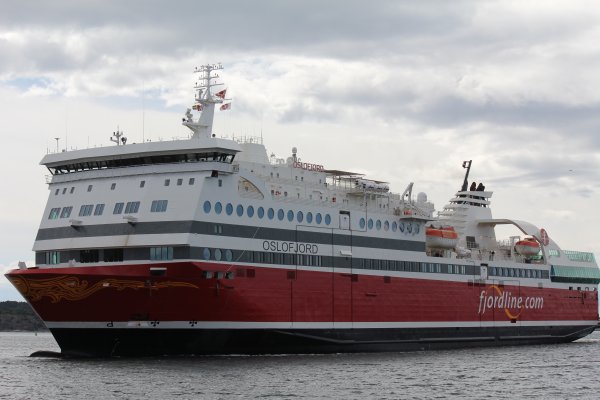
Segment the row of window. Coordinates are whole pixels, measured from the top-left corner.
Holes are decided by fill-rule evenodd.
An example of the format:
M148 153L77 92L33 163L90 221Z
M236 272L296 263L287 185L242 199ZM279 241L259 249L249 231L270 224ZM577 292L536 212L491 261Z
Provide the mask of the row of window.
M286 212L282 209L277 210L277 215L273 208L269 208L265 211L263 207L259 207L255 210L254 206L250 205L245 210L243 205L238 204L235 209L237 216L241 217L245 214L251 218L256 214L259 219L265 218L265 213L269 219L274 219L276 214L279 221L286 219L291 222L295 219L300 223L313 223L313 219L316 224L326 223L324 225L330 225L332 221L331 214L325 214L324 216L320 213L313 214L312 212L307 212L306 215L301 211L294 213L293 209ZM208 200L203 203L203 209L206 214L210 213L213 208L212 203ZM214 203L214 212L220 215L223 211L223 205L219 202ZM225 207L225 211L227 215L232 215L234 211L234 207L231 203L227 203Z
M176 181L177 186L183 186L183 178L178 178ZM188 178L188 185L194 185L195 181L195 178ZM145 187L145 180L141 180L139 185L140 189ZM116 190L116 183L112 182L109 190ZM93 185L89 184L87 188L87 192L91 192L93 189ZM170 179L165 179L164 184L166 186L170 186ZM56 188L54 194L57 195L61 192L61 188ZM69 193L73 194L75 190L75 187L71 187ZM62 194L66 194L67 189L66 187L62 189Z
M68 164L48 168L52 175L61 174L92 170L99 170L113 168L127 167L149 165L175 163L210 162L219 162L232 164L235 155L225 153L212 152L208 153L196 153L146 156L93 161Z
M492 276L508 277L523 278L535 278L540 279L545 276L547 279L548 273L547 271L531 269L514 268L500 267L489 267L489 275Z
M411 234L415 235L420 233L420 224L416 223L406 223L402 221L398 222L394 221L390 224L388 220L384 221L378 220L368 219L368 223L365 218L361 218L359 222L360 229L365 229L366 226L371 231L374 227L378 230L384 229L385 231L389 231L390 227L393 232L399 231L401 233Z
M113 214L134 214L139 211L140 201L133 201L131 202L116 202L113 210ZM92 215L97 216L102 216L106 204L100 203L98 204L85 204L80 207L79 216L83 217ZM51 208L48 219L69 218L72 211L72 205L67 207L60 208ZM151 204L150 212L166 212L168 203L168 200L154 200Z
M200 254L204 260L224 261L229 262L236 261L254 263L323 267L332 267L333 257L329 257L311 254L282 253L212 248L202 248ZM410 261L352 258L352 268L374 270L467 275L478 276L481 272L479 266L469 265L430 263ZM524 278L545 279L549 277L548 271L533 269L498 267L489 267L489 276ZM173 246L149 247L149 259L154 260L174 260ZM98 262L101 254L98 249L80 250L79 261L83 263ZM119 249L103 249L103 260L106 262L123 261L123 248ZM49 251L45 253L46 264L60 264L60 251ZM344 259L340 258L338 267L344 264ZM349 263L346 267L350 267Z

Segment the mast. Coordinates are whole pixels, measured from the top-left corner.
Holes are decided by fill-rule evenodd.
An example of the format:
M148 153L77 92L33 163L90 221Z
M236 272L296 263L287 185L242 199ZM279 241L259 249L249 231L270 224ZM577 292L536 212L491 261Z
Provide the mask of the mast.
M471 166L472 160L468 160L470 161L464 161L462 166L467 169L464 180L461 190L462 191L467 191L468 189L468 178Z
M222 69L222 64L209 64L200 66L195 68L194 73L199 73L199 78L194 88L197 91L195 99L195 103L192 108L188 108L183 119L182 124L193 131L192 139L197 139L201 137L211 137L214 114L216 104L221 104L225 99L226 89L214 92L211 88L222 86L222 83L215 83L215 80L220 76L214 72ZM192 113L192 109L200 113L199 117L195 119Z

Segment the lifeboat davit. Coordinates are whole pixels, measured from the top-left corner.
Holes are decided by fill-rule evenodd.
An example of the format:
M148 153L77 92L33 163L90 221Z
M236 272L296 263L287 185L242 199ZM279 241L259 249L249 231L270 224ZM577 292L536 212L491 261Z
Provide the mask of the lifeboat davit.
M519 254L523 256L534 256L538 254L540 250L540 245L535 239L531 238L526 238L515 243L515 251Z
M458 242L458 235L455 231L453 227L446 227L436 228L430 227L426 229L426 246L432 248L451 249L455 248Z

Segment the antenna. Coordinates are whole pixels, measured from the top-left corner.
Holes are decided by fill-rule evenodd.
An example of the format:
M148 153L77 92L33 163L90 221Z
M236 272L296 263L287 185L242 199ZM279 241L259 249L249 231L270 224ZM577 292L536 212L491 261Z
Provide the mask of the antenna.
M113 132L112 137L108 138L113 142L115 142L118 146L121 145L125 145L127 141L127 138L122 135L124 135L122 131L121 130L120 132L118 127L116 132Z
M53 138L56 140L56 153L60 152L59 151L59 142L60 138L58 137Z

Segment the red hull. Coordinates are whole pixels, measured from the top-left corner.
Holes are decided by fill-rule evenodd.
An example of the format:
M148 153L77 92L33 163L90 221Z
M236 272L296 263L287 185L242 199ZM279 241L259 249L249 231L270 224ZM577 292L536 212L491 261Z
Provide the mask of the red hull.
M536 336L549 336L544 327L570 326L590 332L598 319L598 305L597 292L519 286L517 281L508 282L488 281L484 284L475 282L451 281L452 275L446 275L444 280L420 278L428 274L406 274L402 277L355 274L348 272L335 273L246 266L225 267L221 264L191 262L167 264L164 276L155 276L148 265L139 265L16 270L6 275L52 330L109 329L197 329L210 330L285 329L341 331L364 329L385 330L446 329L438 335L448 335L448 329L509 329L511 335L521 335L535 328ZM70 344L58 341L64 351Z

